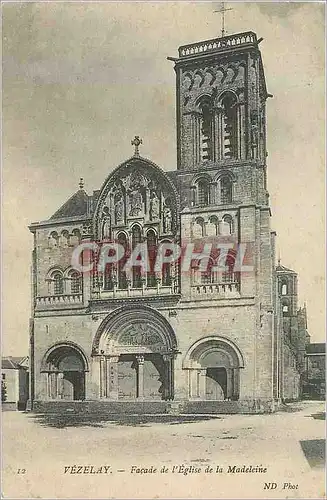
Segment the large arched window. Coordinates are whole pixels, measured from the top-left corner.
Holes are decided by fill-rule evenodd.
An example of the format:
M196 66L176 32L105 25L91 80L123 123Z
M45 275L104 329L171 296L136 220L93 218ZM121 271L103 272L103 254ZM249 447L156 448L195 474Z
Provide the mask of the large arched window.
M288 286L286 282L283 282L281 285L281 294L283 295L287 295L288 293Z
M226 92L223 96L220 102L222 109L222 159L236 159L238 156L238 142L237 119L237 99L235 95L230 92Z
M217 267L213 258L211 257L210 256L206 270L201 272L201 282L202 284L206 284L217 283L219 280L219 275L217 271Z
M58 271L54 272L52 277L53 281L53 287L54 295L62 295L64 292L64 283L63 276L62 272Z
M225 176L221 178L220 183L220 200L222 204L227 204L232 202L232 181L229 176Z
M132 280L133 288L141 288L142 286L142 281L141 266L133 266L132 271ZM132 249L135 249L138 244L142 242L142 238L141 231L140 227L138 225L134 225L132 231Z
M208 206L210 203L210 184L208 179L204 178L203 178L198 181L197 186L197 202L198 206Z
M147 286L150 287L155 287L156 285L156 277L154 269L156 257L157 247L157 239L156 234L154 230L150 229L147 233L147 243L149 263L150 268L148 272L147 273Z
M232 234L233 232L233 220L231 216L227 214L223 216L220 227L220 234L223 236L228 236Z
M73 271L70 273L71 287L71 294L80 294L81 292L81 287L82 283L81 280L81 276L79 272L77 271Z
M240 279L240 273L238 272L234 272L235 263L236 257L236 252L233 250L229 250L229 251L226 258L224 263L220 264L225 266L225 268L222 274L222 282L225 283L239 283Z
M119 260L118 265L118 288L121 289L126 289L128 284L127 279L126 270L125 272L124 268L127 258L128 244L126 235L123 233L119 233L117 240L118 244L122 245L124 249L124 256Z
M172 284L171 268L172 264L170 263L164 263L162 267L162 285L165 286L171 286Z
M209 99L204 99L200 105L201 118L200 123L200 152L202 161L212 160L213 156L212 126L212 122L213 116L211 103Z

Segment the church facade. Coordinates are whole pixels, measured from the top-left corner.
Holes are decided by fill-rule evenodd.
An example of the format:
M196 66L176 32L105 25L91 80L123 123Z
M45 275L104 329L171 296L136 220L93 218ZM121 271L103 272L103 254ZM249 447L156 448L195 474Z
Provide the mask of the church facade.
M132 143L134 154L110 173L99 190L87 195L83 185L50 219L29 225L34 238L32 270L33 313L30 326L31 404L34 409L73 404L102 404L106 409L134 407L150 411L220 412L269 412L275 410L281 400L298 398L306 344L308 340L305 310L297 310L297 282L295 272L275 263L275 235L270 226L271 217L267 187L266 112L267 91L259 44L255 33L248 32L179 47L179 58L172 58L176 74L177 112L177 170L164 172L157 164L141 156L142 140L136 136Z

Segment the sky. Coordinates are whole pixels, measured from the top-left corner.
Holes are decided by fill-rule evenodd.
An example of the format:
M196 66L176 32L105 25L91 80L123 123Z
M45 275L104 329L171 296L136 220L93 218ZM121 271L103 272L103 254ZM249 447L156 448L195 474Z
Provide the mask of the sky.
M2 327L3 355L27 355L30 310L30 267L33 238L27 227L32 222L48 219L77 189L80 177L84 178L87 193L99 189L107 176L116 166L132 155L131 139L138 134L143 140L141 154L167 170L176 169L175 74L168 56L177 57L177 49L181 45L220 36L221 16L213 11L221 6L216 2L146 2L2 3L3 67L3 129L2 178L3 182L2 223ZM234 9L226 13L226 29L229 34L251 30L264 39L260 46L264 64L268 90L274 97L267 104L268 142L268 184L272 214L271 226L277 233L277 249L283 264L299 273L299 305L306 302L308 314L308 326L313 342L325 341L325 234L324 230L325 148L324 110L325 106L325 23L324 4L316 2L292 3L231 2L226 6Z

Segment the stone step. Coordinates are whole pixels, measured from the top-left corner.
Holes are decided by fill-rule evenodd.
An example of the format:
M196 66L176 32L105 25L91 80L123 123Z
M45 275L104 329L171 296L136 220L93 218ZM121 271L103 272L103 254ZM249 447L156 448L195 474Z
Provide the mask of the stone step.
M172 415L187 414L232 414L241 412L240 402L234 401L152 401L58 401L40 401L34 403L33 412L37 413L70 414L95 414L99 415L122 414L120 413L137 415L148 414L168 414Z

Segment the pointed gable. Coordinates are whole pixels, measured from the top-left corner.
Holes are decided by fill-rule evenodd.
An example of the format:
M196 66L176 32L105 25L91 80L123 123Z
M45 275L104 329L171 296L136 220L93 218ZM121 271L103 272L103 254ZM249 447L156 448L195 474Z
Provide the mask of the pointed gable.
M87 214L88 196L83 189L80 189L66 202L51 216L50 220L57 219L88 215Z
M284 266L279 263L276 267L276 271L278 272L282 272L287 273L298 274L295 271L288 268Z

